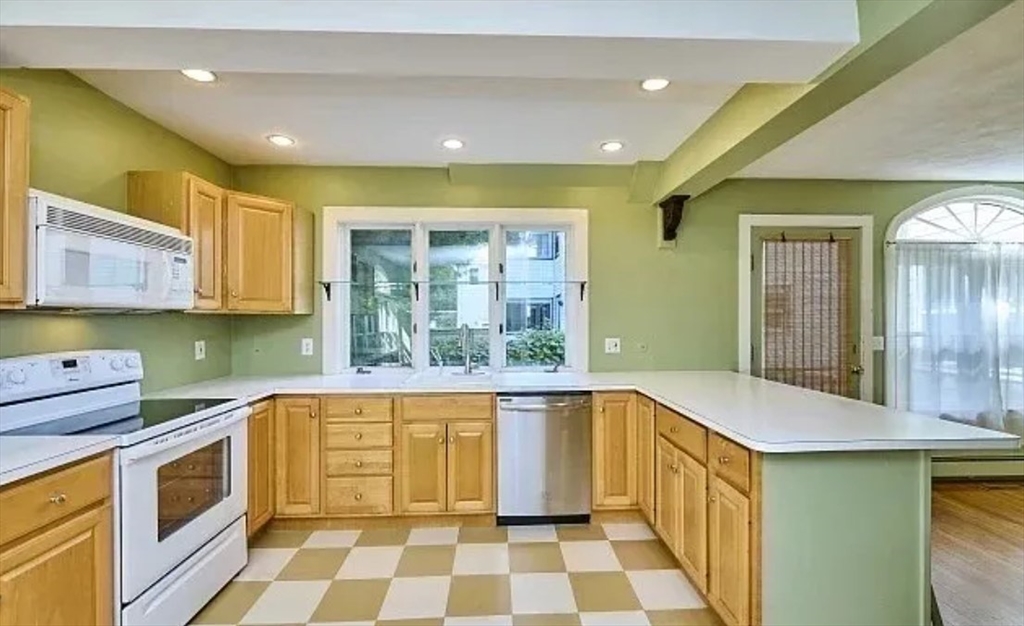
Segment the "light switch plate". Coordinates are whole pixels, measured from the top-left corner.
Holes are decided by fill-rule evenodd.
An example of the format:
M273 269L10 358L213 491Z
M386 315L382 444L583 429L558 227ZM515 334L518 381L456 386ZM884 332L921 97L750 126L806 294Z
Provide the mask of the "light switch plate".
M194 350L195 360L204 360L206 355L206 346L204 340L197 340L194 344Z
M619 354L621 351L621 342L620 338L605 338L605 354Z
M301 355L306 356L312 356L314 353L314 343L312 338L303 338L301 341L300 351L301 349Z

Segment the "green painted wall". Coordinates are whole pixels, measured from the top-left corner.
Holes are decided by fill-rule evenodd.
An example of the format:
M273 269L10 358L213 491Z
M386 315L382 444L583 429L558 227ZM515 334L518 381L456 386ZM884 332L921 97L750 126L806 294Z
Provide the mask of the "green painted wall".
M117 210L125 209L126 172L135 169L187 169L224 186L231 182L231 166L202 149L121 104L64 71L0 70L0 84L31 99L31 186ZM117 316L6 312L0 314L0 357L59 350L136 347L141 350L147 372L145 389L153 390L231 373L230 319L180 314L122 315ZM193 342L199 338L207 341L207 357L203 362L193 360Z

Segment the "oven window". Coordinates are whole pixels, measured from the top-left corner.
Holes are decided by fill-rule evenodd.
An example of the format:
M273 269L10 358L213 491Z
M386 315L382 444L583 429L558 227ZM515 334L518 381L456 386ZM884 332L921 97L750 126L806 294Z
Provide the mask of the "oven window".
M179 530L230 495L230 437L217 441L160 466L157 473L158 497L157 535L160 542Z

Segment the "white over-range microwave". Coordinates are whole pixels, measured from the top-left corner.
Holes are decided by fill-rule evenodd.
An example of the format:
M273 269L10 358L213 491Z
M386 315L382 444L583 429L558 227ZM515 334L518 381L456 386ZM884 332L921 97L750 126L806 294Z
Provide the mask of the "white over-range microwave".
M27 285L26 304L31 307L90 309L116 309L185 310L193 307L193 241L177 229L56 195L32 189L29 193L28 208Z

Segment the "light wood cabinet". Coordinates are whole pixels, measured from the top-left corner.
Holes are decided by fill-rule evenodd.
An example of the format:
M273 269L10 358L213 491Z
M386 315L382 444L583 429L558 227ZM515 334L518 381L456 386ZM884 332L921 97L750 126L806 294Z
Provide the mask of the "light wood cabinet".
M728 624L748 624L750 620L750 569L751 565L750 542L750 502L748 498L724 481L713 476L708 489L708 522L709 526L708 585L707 596L710 604Z
M649 523L654 524L655 480L655 403L647 397L638 395L637 400L637 502L642 513Z
M702 592L707 591L707 517L708 511L707 470L700 462L684 452L677 452L678 479L679 539L677 543L677 555L684 569Z
M394 507L393 453L393 398L385 396L348 396L344 397L327 397L322 400L323 413L324 473L325 477L323 514L330 515L380 516L392 514Z
M255 535L274 515L274 481L273 416L273 401L264 401L253 406L253 412L248 421L248 483L247 530L249 536Z
M24 306L25 290L26 238L26 207L29 178L29 104L27 100L11 92L0 89L0 308L20 308Z
M321 480L320 451L320 433L319 398L292 398L277 398L274 408L275 438L275 515L314 515L320 512L320 486Z
M447 437L445 424L436 422L402 424L400 477L401 491L401 512L406 513L430 513L443 512L447 505Z
M486 512L492 510L494 501L493 492L493 427L491 422L452 422L447 425L448 442L447 455L447 511L452 512Z
M672 552L678 553L681 507L679 492L680 476L677 461L678 451L672 444L663 438L659 437L655 449L655 495L656 499L654 528Z
M292 305L292 225L294 206L290 203L270 198L228 191L226 203L227 238L229 242L227 256L227 282L228 308L232 310L262 312L289 312Z
M631 507L637 505L637 466L636 393L593 393L593 505L594 509Z
M223 190L215 185L193 176L188 176L187 181L188 234L193 238L193 248L195 268L195 308L203 310L218 310L224 307L223 293L224 289L223 277L224 223Z

